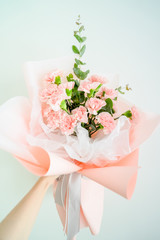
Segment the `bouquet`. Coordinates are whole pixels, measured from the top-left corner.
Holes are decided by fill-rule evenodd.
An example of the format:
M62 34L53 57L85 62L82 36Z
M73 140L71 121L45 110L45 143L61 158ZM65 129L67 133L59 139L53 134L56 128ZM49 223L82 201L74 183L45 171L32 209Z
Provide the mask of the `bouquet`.
M73 45L72 49L76 57L67 57L37 62L27 62L25 65L25 75L27 82L30 97L29 101L26 97L16 97L9 100L0 107L0 147L8 151L30 171L39 176L46 175L58 175L57 181L54 187L54 196L57 209L66 233L68 240L72 240L81 228L88 226L93 234L97 234L99 232L103 210L104 188L105 187L115 192L128 199L132 197L136 182L138 167L138 162L139 146L149 137L160 122L160 116L156 114L144 112L133 104L125 100L122 96L125 92L132 89L127 85L124 87L120 86L117 77L109 75L107 76L91 75L89 70L84 70L85 63L81 60L87 46L83 43L87 40L82 34L84 31L84 26L80 23L80 16L76 22L78 29L74 32L74 36L79 43L79 47Z

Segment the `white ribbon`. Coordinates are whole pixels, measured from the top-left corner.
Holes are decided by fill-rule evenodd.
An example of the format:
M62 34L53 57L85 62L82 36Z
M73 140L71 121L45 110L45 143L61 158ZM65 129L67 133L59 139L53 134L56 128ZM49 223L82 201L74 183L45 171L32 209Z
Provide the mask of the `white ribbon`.
M65 208L66 213L66 217L67 221L65 224L67 227L67 240L72 240L77 233L79 232L80 228L80 210L81 190L81 174L77 173L70 173L72 174L64 175L60 176L57 187L55 197L55 202L64 208ZM68 189L68 199L66 197L66 208L65 205L65 199L67 191ZM67 214L68 211L68 216Z

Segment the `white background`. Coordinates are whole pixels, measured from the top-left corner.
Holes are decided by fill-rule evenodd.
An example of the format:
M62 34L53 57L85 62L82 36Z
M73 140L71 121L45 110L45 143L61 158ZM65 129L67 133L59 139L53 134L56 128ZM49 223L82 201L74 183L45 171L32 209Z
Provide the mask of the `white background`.
M160 9L160 1L152 0L132 0L102 1L104 0L58 1L50 0L42 1L38 0L18 1L1 0L0 5L0 104L12 97L18 95L23 95L27 96L27 92L24 80L23 71L23 62L30 60L41 60L63 56L72 54L71 47L73 43L73 32L77 15L81 14L82 21L86 27L87 43L86 59L89 68L92 72L105 73L109 72L118 73L122 84L129 83L133 91L126 95L127 98L146 111L150 111L160 113L160 96L159 92L160 86ZM106 189L105 194L104 214L101 229L99 235L93 237L87 228L81 231L77 239L114 240L156 240L160 239L160 166L159 127L150 138L141 146L139 164L141 168L139 171L136 188L133 196L131 200L127 200ZM0 221L13 208L34 184L38 178L30 173L8 153L0 150ZM46 195L29 240L40 240L65 239L62 229L62 226L57 213L52 195L52 189L50 189Z

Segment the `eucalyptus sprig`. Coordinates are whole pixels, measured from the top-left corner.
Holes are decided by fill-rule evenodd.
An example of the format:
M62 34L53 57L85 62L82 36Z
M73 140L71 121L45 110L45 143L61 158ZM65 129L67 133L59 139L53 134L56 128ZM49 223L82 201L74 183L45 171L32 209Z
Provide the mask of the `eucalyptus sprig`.
M133 89L129 87L129 83L128 85L127 83L125 87L120 86L114 90L118 90L119 93L124 94L126 93L124 92L125 90L128 91L132 90ZM123 88L124 90L122 90Z
M81 58L85 52L86 48L86 45L83 43L85 42L87 38L84 36L82 36L82 32L85 30L84 27L80 21L80 15L78 15L78 20L77 18L76 24L78 28L75 32L74 30L74 36L78 42L79 43L79 47L72 45L72 49L73 51L77 56L77 58L75 58L75 62L74 64L73 71L77 77L78 79L83 80L88 76L89 72L89 70L83 71L81 70L81 66L86 64L81 59Z

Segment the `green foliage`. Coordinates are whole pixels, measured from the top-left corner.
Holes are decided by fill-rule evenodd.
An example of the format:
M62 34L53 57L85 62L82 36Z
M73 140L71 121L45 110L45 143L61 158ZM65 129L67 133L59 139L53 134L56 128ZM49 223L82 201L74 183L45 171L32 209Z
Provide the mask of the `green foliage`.
M60 105L61 109L66 111L67 109L66 101L64 100L63 99Z
M106 105L99 110L98 113L98 114L102 112L109 112L112 116L114 112L113 107L113 101L109 98L108 98L105 100L106 104Z
M121 115L123 115L127 117L127 118L131 118L132 116L132 112L129 110L125 112Z
M80 43L84 43L82 42L86 41L87 38L85 37L81 37L77 34L74 34L74 36L78 41Z
M85 66L83 65L87 64L85 63L81 60L81 58L84 54L86 49L86 45L83 43L88 39L84 36L82 36L83 31L85 30L84 27L80 21L80 14L77 19L76 24L78 29L74 32L74 36L77 41L79 45L78 47L74 45L72 45L72 49L75 54L77 55L75 59L73 70L74 74L71 73L67 76L66 77L68 82L74 82L74 86L73 89L66 89L66 95L69 97L66 97L67 99L61 101L60 108L69 114L72 114L72 110L81 106L85 106L87 100L91 98L95 98L97 93L100 89L102 85L100 83L96 89L90 89L90 92L86 94L84 91L79 91L78 89L80 85L80 81L86 79L89 73L89 69L85 71L80 68ZM81 126L88 130L89 137L90 137L99 130L104 128L102 124L100 124L97 120L97 115L91 114L88 111L87 115L88 119L88 123L81 123ZM102 112L106 112L111 113L112 117L115 112L113 108L113 101L117 101L117 97L115 97L112 102L112 99L108 98L105 100L106 104L96 113L99 114ZM122 115L128 117L128 118L132 118L132 114L130 110L129 110L125 112L120 116L114 119L115 120L121 117ZM55 80L55 84L60 85L61 83L61 77L56 75ZM121 90L125 88L119 87L114 90L116 90L122 94L126 93ZM132 89L130 88L127 83L125 90L126 90L128 91ZM105 97L105 91L103 91L101 96ZM98 95L97 98L101 99Z
M96 120L96 116L92 114L93 115L89 115L88 122L89 123L81 123L81 126L88 130L89 136L90 137L96 132L100 129L101 129L105 128L99 123L96 123L98 122L94 120Z
M81 33L84 29L85 31L83 24L79 29L79 33Z
M79 80L83 80L86 79L89 73L89 70L83 71L81 70L81 66L86 64L81 61L81 58L84 54L86 49L86 45L81 46L81 44L85 42L87 38L85 36L81 36L81 35L84 30L84 26L80 23L80 15L79 15L77 20L76 23L77 27L78 25L78 30L74 31L74 36L78 42L79 43L79 47L78 47L74 45L72 47L73 52L78 55L79 55L79 59L75 58L75 63L73 69L74 72L76 76Z
M55 84L59 85L60 83L61 85L61 77L60 76L56 76L55 79Z
M86 49L86 45L82 45L84 46L80 49L79 53L80 57L82 57Z
M72 94L72 88L71 90L67 89L66 88L66 92L67 96L71 96Z
M90 98L94 97L95 95L99 90L102 85L103 84L99 84L99 86L95 89L90 89L90 93L87 94L87 97Z
M121 86L117 88L114 90L118 90L119 93L124 94L126 93L122 91L122 87Z
M126 86L122 88L122 86L119 87L114 90L118 90L119 93L124 94L125 94L125 92L121 90L123 89L127 91L129 91L133 89L129 87L129 84L126 84Z
M75 58L75 63L76 61L77 66L80 65L85 65L87 63L84 63L81 61Z
M74 81L73 76L74 75L70 73L67 77L67 81L70 82L70 81Z
M80 54L79 50L78 49L74 44L72 47L73 52L76 54Z
M76 65L75 65L73 69L74 72L78 79L79 77L80 80L84 80L87 76L89 72L89 70L88 70L84 72Z

